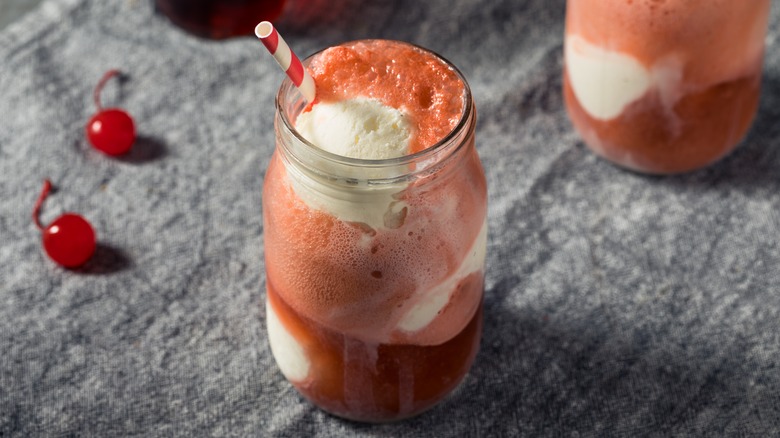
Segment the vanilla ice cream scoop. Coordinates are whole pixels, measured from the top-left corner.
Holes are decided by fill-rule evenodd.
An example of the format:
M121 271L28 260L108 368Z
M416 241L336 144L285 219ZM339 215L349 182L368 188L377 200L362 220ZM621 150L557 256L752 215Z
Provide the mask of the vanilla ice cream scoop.
M639 61L627 54L608 50L591 44L579 36L573 35L568 37L565 49L565 59L568 73L575 95L582 106L592 117L603 120L607 120L617 117L627 105L639 98L652 86L652 78L650 73Z
M388 159L408 155L411 136L411 123L402 111L386 105L375 99L359 97L335 102L318 102L308 111L301 113L296 120L296 128L301 135L318 148L341 156L363 159ZM329 185L327 181L321 181L314 178L296 178L291 181L297 194L309 207L329 213L344 221L366 224L373 229L397 226L398 218L405 214L406 203L396 199L396 195L408 186L405 182L358 188L348 191ZM398 171L395 167L372 169L371 178L382 178ZM321 163L322 168L328 167L326 163Z
M408 154L410 137L410 124L404 114L397 109L384 105L377 100L363 97L334 102L321 102L313 106L311 110L298 115L295 128L311 143L324 150L342 156L364 159L382 159L395 158Z

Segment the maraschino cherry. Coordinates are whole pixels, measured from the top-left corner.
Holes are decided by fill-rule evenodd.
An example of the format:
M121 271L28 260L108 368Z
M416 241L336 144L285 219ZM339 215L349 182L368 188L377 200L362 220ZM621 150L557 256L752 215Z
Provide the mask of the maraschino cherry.
M89 260L95 251L96 247L96 240L95 233L91 225L82 216L72 213L66 213L60 216L47 226L43 227L39 219L39 212L42 204L51 190L51 183L48 179L44 181L43 189L34 207L33 214L34 223L43 234L42 239L43 246L47 254L53 261L66 268L75 268L81 266Z
M107 81L112 77L120 73L118 69L107 71L95 88L93 95L97 111L90 119L86 126L88 140L95 148L109 155L115 156L127 153L131 148L136 138L134 121L128 113L119 108L103 108L100 102L100 94Z

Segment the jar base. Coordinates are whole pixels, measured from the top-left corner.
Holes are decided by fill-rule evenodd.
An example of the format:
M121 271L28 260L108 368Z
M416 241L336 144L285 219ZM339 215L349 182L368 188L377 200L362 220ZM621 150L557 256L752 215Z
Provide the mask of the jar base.
M706 167L722 159L733 151L747 134L757 112L759 99L761 76L760 72L683 96L672 108L665 108L658 92L650 92L625 108L619 116L609 120L602 120L592 117L579 103L574 93L567 74L564 74L564 97L568 116L589 149L599 156L621 167L643 174L665 175L686 173Z

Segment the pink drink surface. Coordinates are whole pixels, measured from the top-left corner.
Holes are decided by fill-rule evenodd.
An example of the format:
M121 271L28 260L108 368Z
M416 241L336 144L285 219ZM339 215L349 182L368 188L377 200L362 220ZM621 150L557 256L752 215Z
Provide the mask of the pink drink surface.
M373 98L390 107L403 110L412 120L413 127L409 153L418 152L434 144L451 132L461 118L464 105L463 98L464 86L454 71L440 62L435 62L430 55L411 46L390 41L370 40L330 48L313 60L309 67L317 86L317 102L329 102L361 97Z
M277 150L267 171L263 195L268 307L302 351L308 365L302 377L286 377L314 403L337 415L364 421L384 421L408 417L427 409L449 393L467 372L478 348L482 324L481 309L487 189L471 131L463 141L466 146L453 155L436 174L411 182L394 196L405 208L391 226L373 227L340 219L339 215L310 206L296 191L293 177ZM327 49L312 60L310 68L318 89L314 105L359 97L375 99L406 114L412 123L408 154L423 150L449 135L464 115L464 82L451 68L430 54L407 44L373 39ZM403 324L412 313L442 299L428 322L411 328Z
M748 130L757 109L765 34L770 0L733 1L729 0L569 0L567 4L565 97L570 117L588 145L596 152L617 163L636 170L653 173L671 173L692 170L709 164L732 150ZM635 86L637 94L616 105L615 113L600 114L593 110L595 99L604 98L620 84L619 80L599 82L595 77L588 77L588 63L601 66L601 72L624 68L639 72L629 79L643 84Z

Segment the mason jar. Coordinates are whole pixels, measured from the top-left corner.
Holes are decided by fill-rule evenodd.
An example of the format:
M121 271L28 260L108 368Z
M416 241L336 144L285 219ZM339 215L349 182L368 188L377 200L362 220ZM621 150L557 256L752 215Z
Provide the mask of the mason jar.
M566 17L564 93L567 111L574 126L591 150L610 161L635 171L659 174L686 172L704 167L720 159L733 150L746 134L756 114L759 98L765 37L769 13L770 0L696 0L682 1L568 0Z
M266 320L271 350L282 373L302 395L324 410L352 420L378 422L397 420L421 413L446 397L465 377L479 348L482 326L483 277L486 248L486 181L475 146L475 109L468 85L453 66L464 86L462 114L454 130L436 144L419 152L391 159L367 160L334 155L311 144L295 129L294 120L306 106L289 80L285 80L277 94L275 124L276 148L266 173L263 192L264 244L266 276Z

